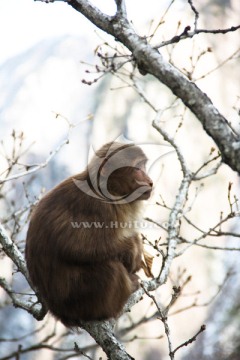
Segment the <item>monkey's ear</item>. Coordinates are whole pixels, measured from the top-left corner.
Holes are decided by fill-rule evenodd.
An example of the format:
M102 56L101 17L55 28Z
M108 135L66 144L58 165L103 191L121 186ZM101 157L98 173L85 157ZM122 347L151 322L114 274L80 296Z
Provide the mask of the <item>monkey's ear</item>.
M150 277L154 277L152 273L152 266L153 260L153 256L152 256L145 250L143 250L143 258L141 264L146 276Z

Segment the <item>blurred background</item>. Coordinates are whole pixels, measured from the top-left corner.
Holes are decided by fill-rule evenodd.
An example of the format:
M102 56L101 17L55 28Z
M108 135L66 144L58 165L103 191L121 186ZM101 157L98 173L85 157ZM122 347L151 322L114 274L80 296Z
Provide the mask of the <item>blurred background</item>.
M33 174L1 185L0 202L0 219L23 251L28 219L28 209L42 194L67 177L84 169L87 163L90 147L96 149L106 142L119 138L125 138L143 146L150 160L149 171L155 183L154 194L146 206L146 216L162 224L167 221L170 208L174 202L181 177L180 167L176 155L168 152L172 151L151 125L155 115L153 110L128 81L127 70L117 75L105 72L102 77L95 65L102 67L101 58L95 54L114 53L116 46L122 54L128 53L109 36L94 27L90 22L62 1L49 4L31 0L0 0L0 178L26 170L26 164L40 164L68 138L70 143L63 145L46 167ZM181 284L190 276L185 293L173 309L169 320L174 344L177 346L194 335L204 322L208 329L198 337L197 341L177 353L176 359L191 360L198 359L240 359L240 312L239 251L212 250L204 247L192 247L174 261L169 282L157 291L156 297L162 305L169 301L172 286ZM191 79L204 91L237 131L239 131L240 95L240 31L223 35L203 34L160 49L164 57ZM208 158L211 151L217 153L216 146L197 120L169 90L152 77L137 75L137 83L155 108L164 110L161 121L165 127L176 139L191 170L196 171ZM46 336L53 332L52 344L72 347L75 340L82 346L94 343L84 332L77 335L66 333L62 326L49 318L38 323L27 313L12 306L5 292L0 288L0 359L15 358L8 355L18 349L20 344L26 349L38 343L43 344ZM139 35L148 36L154 32L151 44L158 44L180 33L189 25L193 28L194 14L186 0L140 1L126 0L128 15ZM206 231L217 224L220 218L229 212L229 183L232 183L231 194L233 198L239 194L239 178L224 164L215 175L193 185L188 196L191 207L190 218ZM168 359L168 352L162 324L156 318L135 328L124 337L124 343L133 357L139 360ZM240 4L238 0L198 0L193 3L200 14L199 28L216 29L240 25ZM0 276L5 278L21 291L26 290L26 285L19 275L15 273L10 260L1 253L0 262ZM27 351L18 359L65 359L64 354L46 349L42 346L42 350ZM148 298L134 307L131 316L137 324L143 313L151 313L152 309ZM238 239L226 236L207 241L210 246L240 247ZM94 4L107 14L115 14L114 0L93 0ZM166 239L166 233L160 228L142 231L153 242L157 239ZM239 233L239 219L235 218L225 224L225 231ZM197 230L185 225L182 230L185 237L192 239L199 234ZM124 315L119 325L123 328L129 326L129 315ZM106 356L93 348L90 352L92 359ZM20 153L17 163L10 166L10 159ZM161 260L155 259L154 271L158 272ZM16 221L14 216L24 209L21 220ZM158 206L157 202L164 202L169 206Z

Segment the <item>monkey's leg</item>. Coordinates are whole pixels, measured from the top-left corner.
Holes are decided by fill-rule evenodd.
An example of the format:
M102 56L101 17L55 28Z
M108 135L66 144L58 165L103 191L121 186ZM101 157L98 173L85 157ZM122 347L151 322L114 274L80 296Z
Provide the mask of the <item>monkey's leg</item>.
M133 274L130 276L127 270L121 262L112 260L100 263L96 263L87 265L77 266L69 268L69 273L68 282L69 292L62 297L58 296L56 306L51 309L53 314L63 322L66 326L78 326L80 320L103 320L118 316L121 312L124 305L131 294L136 288L137 280L137 276ZM65 268L65 277L67 270Z

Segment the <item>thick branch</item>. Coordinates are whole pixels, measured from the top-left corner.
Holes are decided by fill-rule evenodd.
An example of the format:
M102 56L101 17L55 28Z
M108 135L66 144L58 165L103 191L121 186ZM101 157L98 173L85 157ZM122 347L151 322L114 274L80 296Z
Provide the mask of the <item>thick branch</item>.
M13 242L2 225L0 223L0 243L2 246L3 250L8 257L13 261L17 268L26 278L27 279L28 278L28 274L25 261L23 256L19 249L17 247Z
M113 332L114 322L108 321L103 321L99 322L87 322L82 324L82 328L84 328L95 340L102 348L107 355L109 359L114 360L134 360L126 351L124 347L121 342L117 340Z
M132 52L142 74L151 74L167 86L175 95L179 97L188 108L192 111L202 124L204 129L208 134L214 140L222 154L223 161L227 164L234 170L240 173L240 137L234 134L223 115L221 115L208 96L199 89L199 88L172 65L166 61L158 51L158 50L149 45L145 39L137 35L126 17L119 17L119 11L114 18L104 14L86 0L66 0L66 2L72 6L78 11L88 18L91 22L107 33L112 35Z
M192 111L202 124L205 130L213 139L219 148L224 162L228 164L233 170L240 172L240 137L234 134L226 119L219 112L214 106L208 96L199 89L196 85L188 79L173 66L165 61L160 53L153 48L137 35L133 31L130 25L126 25L126 21L124 21L124 25L117 23L115 27L117 33L122 42L132 51L135 58L142 73L148 73L153 75L172 90L173 93L180 98L187 107Z
M34 289L30 282L26 265L25 260L22 254L16 245L8 235L4 228L0 223L0 243L4 252L13 262L16 266L18 270L22 273L33 289ZM38 302L32 303L31 295L27 300L20 297L15 294L3 278L0 278L0 286L3 287L13 301L14 306L19 307L26 310L33 315L36 319L41 320L46 315L46 310L44 306Z
M0 286L4 289L11 299L14 306L25 310L31 314L32 315L38 320L42 320L46 314L46 308L45 310L41 303L37 302L34 303L31 298L31 296L28 296L28 298L24 298L23 296L20 296L14 292L4 278L0 277Z
M65 0L65 2L66 2L79 12L81 13L94 24L99 28L109 33L114 36L113 29L111 29L111 23L112 17L107 15L103 13L96 7L88 1L86 0ZM107 26L107 31L106 29Z

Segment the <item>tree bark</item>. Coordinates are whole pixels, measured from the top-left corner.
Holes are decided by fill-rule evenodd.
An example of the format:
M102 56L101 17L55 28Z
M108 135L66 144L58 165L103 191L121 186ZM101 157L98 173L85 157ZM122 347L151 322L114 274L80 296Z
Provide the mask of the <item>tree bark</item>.
M200 122L207 133L214 141L220 150L223 161L240 174L240 135L235 133L229 125L227 120L218 110L213 104L210 98L191 81L172 65L166 61L158 50L147 43L146 39L137 35L127 18L124 5L124 1L116 1L117 5L117 11L116 15L112 17L104 14L87 0L67 0L66 2L81 13L100 29L113 36L130 50L138 66L140 72L144 75L151 74L168 87L195 115Z

